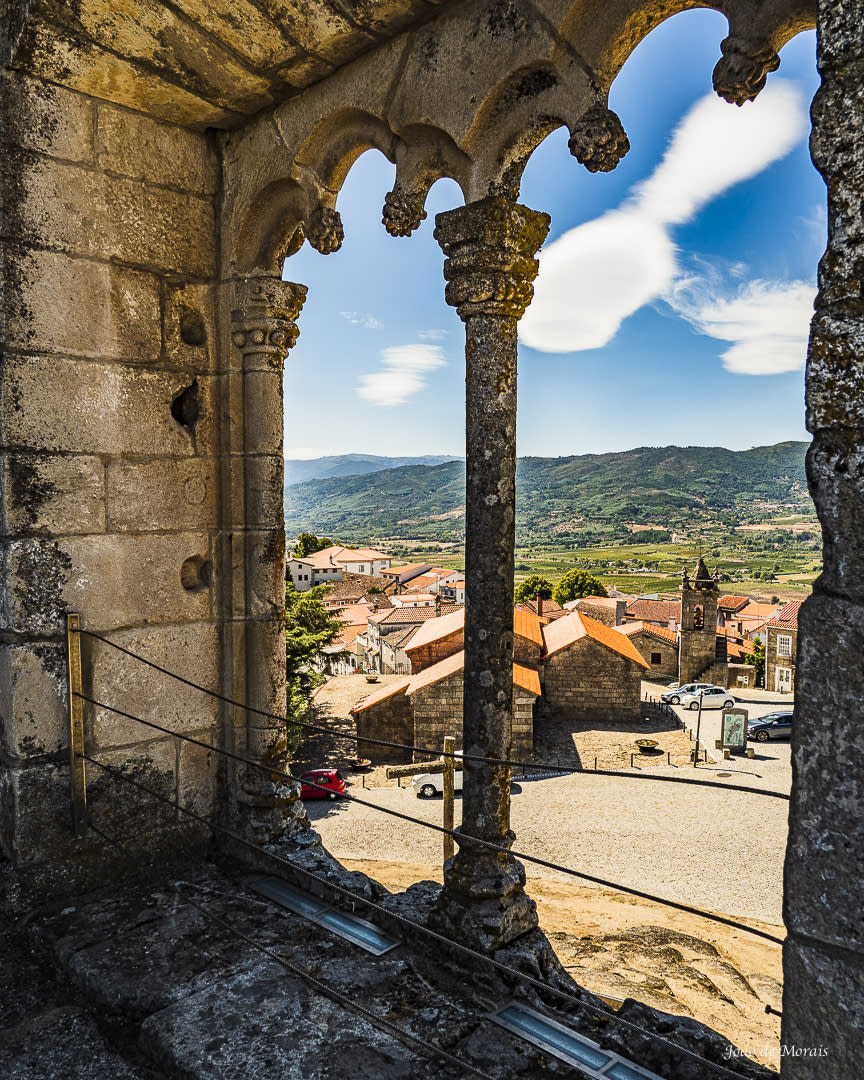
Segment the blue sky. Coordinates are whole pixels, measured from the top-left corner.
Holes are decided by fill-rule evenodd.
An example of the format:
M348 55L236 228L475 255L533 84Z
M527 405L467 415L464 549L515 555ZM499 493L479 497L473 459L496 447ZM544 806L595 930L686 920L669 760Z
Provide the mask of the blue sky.
M518 454L552 456L621 450L643 445L722 445L735 449L807 437L803 424L803 365L817 263L825 244L825 188L807 153L808 106L817 86L814 33L798 35L781 52L781 65L758 100L739 109L711 95L711 74L727 24L715 11L679 13L651 33L626 63L609 96L630 137L631 151L613 173L591 175L568 154L566 130L555 131L536 151L525 172L520 202L552 215L551 231L543 250L535 300L520 326ZM384 194L391 189L395 168L374 150L356 161L338 198L346 237L340 252L322 257L307 245L286 263L286 277L310 286L299 339L286 364L285 453L288 458L355 452L390 455L464 452L464 340L462 324L443 300L442 254L432 235L435 214L463 202L455 182L440 180L427 199L428 218L411 238L391 238L380 223Z

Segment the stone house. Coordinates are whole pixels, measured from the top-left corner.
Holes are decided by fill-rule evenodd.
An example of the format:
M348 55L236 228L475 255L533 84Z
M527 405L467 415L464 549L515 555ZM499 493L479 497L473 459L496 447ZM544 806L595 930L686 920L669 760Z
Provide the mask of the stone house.
M645 598L638 598L627 603L625 614L625 620L639 621L675 629L680 625L682 617L682 606L681 601L674 601Z
M798 637L798 617L802 601L790 601L766 623L765 688L782 693L794 693Z
M563 606L568 610L576 610L608 626L619 626L625 622L625 617L628 601L624 598L617 598L594 596L587 596L567 603Z
M366 736L441 751L445 735L455 736L457 749L461 749L464 682L464 651L460 650L412 675L380 688L355 704L351 711L359 738L358 753L375 761L405 761L406 752L362 741ZM530 753L533 746L533 721L534 707L541 690L537 669L518 663L513 664L513 707L512 752L518 756ZM423 756L415 754L414 760L422 760Z
M678 634L671 629L640 621L630 621L620 627L619 631L631 641L648 665L650 675L677 678L678 670Z
M306 591L316 585L341 581L346 573L375 577L381 577L383 571L390 568L391 557L375 549L365 548L348 548L342 545L332 545L320 551L301 557L291 557L287 559L286 570L298 591Z
M641 677L649 667L627 635L575 611L544 626L543 689L543 710L575 720L621 723L637 721L641 714Z
M385 609L369 616L361 642L365 650L365 665L368 671L384 674L409 673L412 669L403 649L412 638L406 631L415 631L428 621L436 619L436 606L410 605ZM455 611L454 605L444 604L439 606L442 614L449 614Z
M406 648L411 664L411 670L416 673L464 648L464 627L465 609L461 608L445 616L429 621L420 629ZM534 665L540 664L544 646L542 631L542 621L530 612L517 607L514 611L514 660Z

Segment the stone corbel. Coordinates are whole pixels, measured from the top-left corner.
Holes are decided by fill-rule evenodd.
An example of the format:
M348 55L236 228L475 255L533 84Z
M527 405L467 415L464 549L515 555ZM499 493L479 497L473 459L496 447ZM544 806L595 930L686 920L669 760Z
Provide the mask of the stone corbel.
M304 233L311 246L320 253L326 255L341 249L344 237L344 230L340 214L336 209L320 202L306 219L303 225Z
M382 214L382 222L390 235L396 237L410 236L420 225L427 215L424 207L428 186L421 191L412 191L400 186L398 182L393 190L387 193Z
M716 64L713 74L713 86L718 95L728 102L741 106L746 102L754 100L765 85L768 75L779 67L780 59L767 38L753 39L731 35L721 42L722 57Z
M616 113L604 105L598 103L592 106L583 114L572 128L568 146L572 155L592 173L613 171L629 151L630 143L620 119Z
M299 332L296 322L308 291L305 286L270 277L240 279L234 283L231 319L233 345L246 357L252 354L263 355L280 365L297 340Z

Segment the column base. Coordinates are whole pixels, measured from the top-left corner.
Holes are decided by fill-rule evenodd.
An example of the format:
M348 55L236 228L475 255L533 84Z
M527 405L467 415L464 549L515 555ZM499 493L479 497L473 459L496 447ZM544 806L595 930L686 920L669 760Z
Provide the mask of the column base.
M524 867L510 854L487 852L479 854L470 852L463 850L445 864L444 887L430 914L430 927L460 943L485 953L492 953L538 927L536 903L524 891L526 877Z
M271 782L261 784L254 790L243 792L238 801L238 812L241 835L248 841L261 845L271 844L284 839L290 839L310 829L310 825L296 785L277 785Z

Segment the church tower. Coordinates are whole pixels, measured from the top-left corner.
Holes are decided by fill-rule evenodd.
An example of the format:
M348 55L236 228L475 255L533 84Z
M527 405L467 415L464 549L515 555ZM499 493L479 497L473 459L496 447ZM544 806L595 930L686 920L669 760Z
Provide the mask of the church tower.
M692 580L688 579L686 569L682 573L681 600L681 619L679 637L679 680L682 685L692 681L707 681L708 669L715 663L719 591L717 575L710 575L700 555Z

